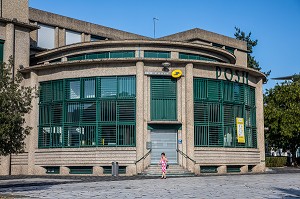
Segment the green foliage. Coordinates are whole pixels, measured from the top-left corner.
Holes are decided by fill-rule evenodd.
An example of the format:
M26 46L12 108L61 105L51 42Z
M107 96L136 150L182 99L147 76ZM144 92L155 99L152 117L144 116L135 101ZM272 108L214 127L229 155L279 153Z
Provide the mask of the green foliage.
M235 33L234 35L236 39L244 41L247 43L247 51L248 49L247 58L247 64L249 68L252 68L256 70L261 71L262 68L260 67L259 63L255 58L253 55L252 57L253 49L256 45L257 47L258 41L256 38L255 40L251 39L251 34L253 33L249 32L247 35L245 32L240 30L240 28L235 27L236 32ZM266 71L268 72L263 72L267 77L270 75L271 71Z
M282 167L286 165L287 161L287 157L278 157L274 156L276 157L266 157L266 167Z
M31 127L27 126L26 127L24 115L29 113L32 108L31 103L32 98L34 97L33 93L33 89L30 87L26 87L21 85L22 79L23 81L22 75L18 72L13 80L11 72L12 66L12 57L9 62L11 64L2 64L1 68L0 79L0 155L4 155L20 153L24 150L25 143L24 140L29 133L30 133Z
M285 149L290 149L295 158L296 149L300 142L300 81L287 81L279 85L278 84L273 88L266 91L264 102L265 106L264 111L265 127L268 127L268 131L266 133L266 139L269 145L269 146L273 146L282 147Z

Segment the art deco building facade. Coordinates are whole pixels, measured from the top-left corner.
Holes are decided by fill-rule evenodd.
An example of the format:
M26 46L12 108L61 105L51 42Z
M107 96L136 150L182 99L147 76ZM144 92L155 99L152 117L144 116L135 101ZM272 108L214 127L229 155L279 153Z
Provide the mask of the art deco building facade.
M234 171L245 172L263 172L265 168L264 142L263 105L262 85L265 78L263 74L247 67L247 47L245 42L200 29L194 29L155 39L142 36L74 19L31 8L26 1L10 0L3 0L0 21L0 57L6 63L10 55L14 56L15 70L19 70L24 76L24 85L39 88L39 97L33 100L33 110L26 117L27 124L34 128L27 138L25 153L0 158L0 174L5 175L11 170L12 174L39 175L54 173L62 175L79 174L105 175L110 172L112 162L116 160L119 164L119 172L128 175L135 175L143 172L150 164L157 164L161 152L165 152L171 164L177 164L194 173L217 172L222 173Z

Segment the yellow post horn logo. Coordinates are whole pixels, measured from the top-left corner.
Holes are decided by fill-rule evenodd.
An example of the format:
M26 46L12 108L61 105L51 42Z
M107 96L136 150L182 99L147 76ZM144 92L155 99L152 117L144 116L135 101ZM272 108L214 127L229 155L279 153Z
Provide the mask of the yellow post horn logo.
M182 71L178 69L177 69L173 71L172 72L172 77L174 78L178 78L182 76Z

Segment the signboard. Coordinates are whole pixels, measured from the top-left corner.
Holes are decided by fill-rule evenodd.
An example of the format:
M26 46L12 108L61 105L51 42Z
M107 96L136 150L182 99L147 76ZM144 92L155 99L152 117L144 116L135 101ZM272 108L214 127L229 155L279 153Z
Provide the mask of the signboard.
M182 144L182 139L178 139L178 144Z
M244 118L236 118L236 123L237 133L238 143L245 143L245 139L244 126Z
M153 72L147 71L143 74L148 75L149 75L152 76L150 75L157 76L169 76L172 74L169 72Z
M172 72L172 77L175 78L180 78L182 75L182 71L178 69L177 69L173 71Z

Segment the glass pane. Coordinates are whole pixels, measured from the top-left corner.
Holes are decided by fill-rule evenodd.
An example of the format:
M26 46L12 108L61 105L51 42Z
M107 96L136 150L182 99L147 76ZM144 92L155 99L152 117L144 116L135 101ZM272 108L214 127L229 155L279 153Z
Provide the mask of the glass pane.
M70 99L79 99L80 97L80 81L72 81L70 83L69 81L70 90L70 94L69 92Z
M73 44L73 43L77 43L81 42L81 33L76 32L67 30L66 33L66 45Z
M112 78L101 78L101 97L105 98L106 97L116 97L117 93L117 79L114 77L110 77Z
M38 29L38 39L37 43L38 47L49 49L53 49L55 46L55 28L53 27L41 24L37 24L42 28Z
M85 80L84 83L84 98L95 98L95 80L93 79L89 79L91 80Z
M80 116L80 104L78 103L71 103L67 105L67 122L79 122Z
M69 127L65 127L66 131L65 140L65 145L71 147L79 147L80 145L80 139L81 129L80 127L76 127L73 126Z

